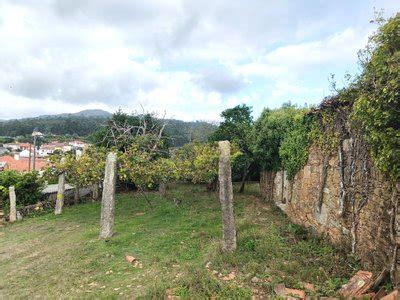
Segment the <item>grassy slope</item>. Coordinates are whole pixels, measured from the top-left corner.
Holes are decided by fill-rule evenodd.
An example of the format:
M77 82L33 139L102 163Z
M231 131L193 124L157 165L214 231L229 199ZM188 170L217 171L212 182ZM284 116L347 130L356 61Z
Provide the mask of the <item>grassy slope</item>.
M312 282L318 287L320 293L331 293L351 272L348 259L320 240L311 237L300 227L290 224L281 213L269 205L260 203L254 184L245 195L236 195L235 199L238 233L238 251L229 255L221 255L220 250L221 229L219 204L215 193L207 193L202 186L178 185L169 191L169 199L161 199L155 194L148 194L155 207L152 211L143 198L135 194L122 194L118 196L115 225L116 235L109 241L98 240L100 203L84 204L67 208L61 217L48 214L32 218L0 229L0 297L25 297L35 295L49 298L60 297L100 297L163 296L167 289L173 289L173 293L184 296L249 296L257 289L258 293L271 294L274 284L282 282L291 287L301 287L303 282ZM135 268L123 260L126 254L133 255L141 261L143 269ZM236 278L230 281L223 281L211 271L225 275L234 269L238 270ZM182 204L177 208L172 201L173 197L182 200ZM250 281L255 275L260 279L256 284ZM210 261L209 270L204 267Z

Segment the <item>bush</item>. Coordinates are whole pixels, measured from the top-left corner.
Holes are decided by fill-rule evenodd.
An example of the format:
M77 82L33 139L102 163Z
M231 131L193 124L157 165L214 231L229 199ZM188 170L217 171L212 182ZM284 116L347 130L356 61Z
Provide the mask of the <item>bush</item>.
M42 183L38 176L38 172L21 173L11 170L8 170L0 172L0 205L3 207L8 207L9 192L8 188L11 186L15 186L16 193L17 197L17 206L21 207L24 206L37 203L41 197Z
M283 167L287 171L287 175L290 180L293 179L297 172L307 163L309 154L309 149L311 142L311 138L310 134L313 120L312 116L305 115L296 120L295 118L295 124L293 127L292 131L288 132L285 137L279 150L279 154L281 158Z
M375 164L382 172L390 177L394 181L399 180L400 176L400 123L399 119L400 103L400 37L399 33L400 29L400 14L397 14L378 29L377 33L371 37L368 46L362 53L366 58L363 72L359 80L359 85L361 86L360 95L356 101L354 107L354 116L356 121L360 122L365 131L365 136L370 145Z

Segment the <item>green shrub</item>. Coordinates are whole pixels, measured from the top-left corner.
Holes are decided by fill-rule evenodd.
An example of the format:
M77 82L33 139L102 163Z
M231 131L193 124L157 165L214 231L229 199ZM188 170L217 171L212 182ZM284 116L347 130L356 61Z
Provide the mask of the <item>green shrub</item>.
M11 186L15 186L16 193L17 197L17 206L24 206L37 203L41 198L42 183L38 176L37 172L20 173L16 171L11 170L8 170L0 172L0 206L4 207L8 207L9 192L8 188Z
M400 105L400 14L397 14L378 29L377 33L371 37L368 45L362 53L366 58L364 64L363 72L359 79L360 91L360 95L354 105L354 119L360 123L364 130L366 139L371 146L372 156L377 167L385 174L395 181L400 178L400 121L399 117Z
M310 134L312 126L313 117L308 115L304 115L299 117L295 119L295 123L293 127L292 131L288 132L285 137L279 150L279 154L281 158L283 167L287 171L287 175L290 180L294 178L295 174L307 163L309 154L309 149L311 142L311 138Z

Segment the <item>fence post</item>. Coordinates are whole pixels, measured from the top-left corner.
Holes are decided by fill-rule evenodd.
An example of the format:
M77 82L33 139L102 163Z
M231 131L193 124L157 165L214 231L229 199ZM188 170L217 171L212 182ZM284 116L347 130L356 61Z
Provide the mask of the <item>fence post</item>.
M10 186L9 189L10 210L9 221L11 222L15 222L17 219L16 200L15 186L14 188L14 186Z
M107 156L105 168L105 174L103 186L101 209L100 234L100 238L108 238L112 237L113 233L112 229L114 221L115 199L115 194L117 171L117 157L116 153L110 152Z
M56 201L55 210L55 215L58 215L62 213L63 206L64 202L65 192L65 173L64 171L58 175L58 188ZM61 160L61 164L63 164L65 162L65 158L62 158Z
M223 251L230 252L236 250L236 233L234 213L233 200L233 191L231 175L230 152L230 145L229 141L220 141L219 144L220 155L219 158L219 196L221 207L222 212L223 234Z

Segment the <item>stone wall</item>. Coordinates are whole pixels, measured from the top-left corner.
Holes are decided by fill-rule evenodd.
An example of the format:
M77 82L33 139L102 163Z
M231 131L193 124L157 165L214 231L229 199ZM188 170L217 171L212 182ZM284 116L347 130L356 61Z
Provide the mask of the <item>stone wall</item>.
M356 216L358 201L353 203L349 196L345 197L343 214L340 208L341 190L341 165L339 161L339 152L329 157L326 181L324 187L321 187L321 179L324 158L321 152L316 146L312 146L307 164L296 175L290 182L286 177L286 172L281 171L277 173L274 180L273 197L274 201L287 215L295 223L310 227L329 238L333 243L348 248L350 252L355 239L355 251L362 260L363 267L376 273L380 272L385 268L389 271L393 264L393 240L390 235L393 219L391 219L393 196L394 194L397 202L399 193L393 194L393 187L374 169L369 160L368 184L365 188L366 201ZM346 171L351 167L349 162L350 150L349 140L344 140L342 153L345 158L342 165ZM320 191L323 192L321 210L318 209ZM359 159L355 158L355 165L362 163ZM353 220L358 220L355 227Z

